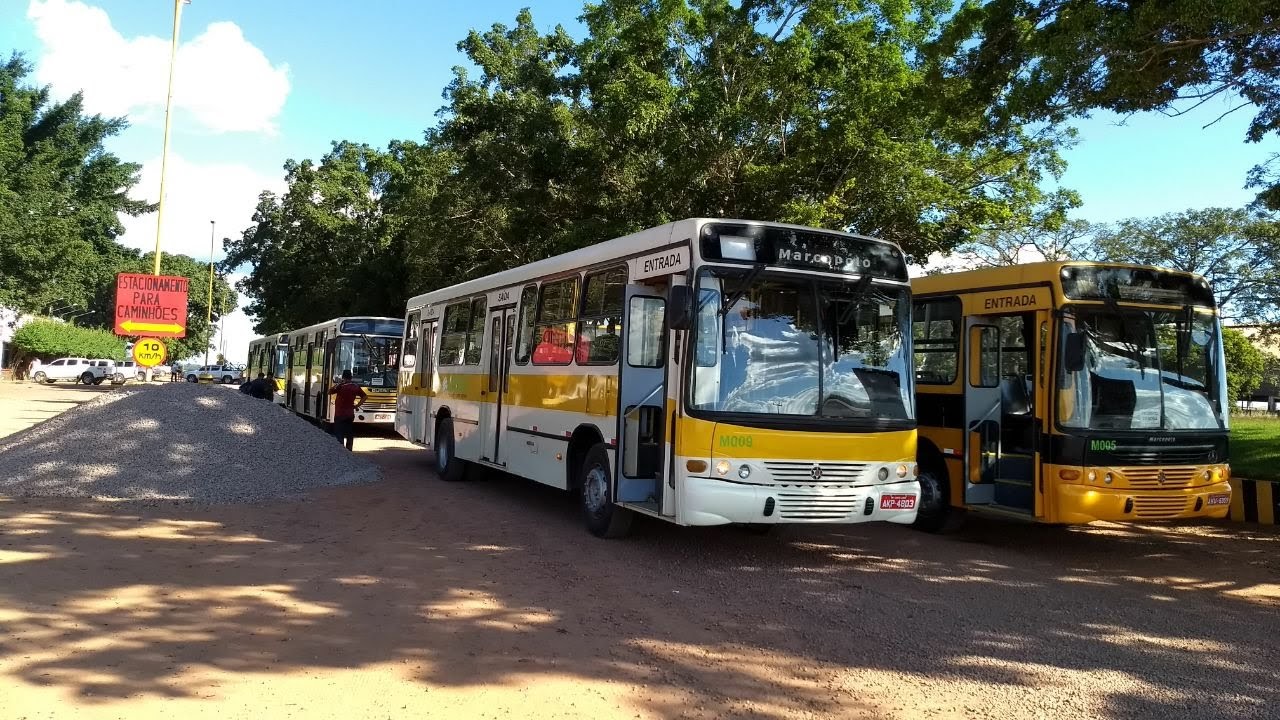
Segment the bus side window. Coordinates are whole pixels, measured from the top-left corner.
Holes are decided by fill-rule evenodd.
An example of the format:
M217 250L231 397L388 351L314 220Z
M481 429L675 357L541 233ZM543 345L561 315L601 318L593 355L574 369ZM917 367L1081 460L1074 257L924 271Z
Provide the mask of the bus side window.
M576 313L578 282L577 275L543 284L534 329L535 346L531 358L534 365L568 365L573 361L574 337L574 320Z
M623 266L588 275L585 279L582 308L578 329L576 349L576 360L579 365L599 364L603 365L616 363L619 355L619 336L621 331L622 309L627 279L627 268Z
M463 355L466 343L466 337L469 320L470 305L467 301L448 305L444 310L440 343L440 350L439 365L444 366L459 365L463 364Z
M408 316L405 323L405 337L403 343L402 360L401 365L405 370L412 371L417 364L419 337L419 312L415 311Z
M463 364L468 365L480 365L483 347L486 312L486 297L480 297L472 301L470 321L466 336L466 343Z
M528 363L533 347L534 318L537 307L538 287L532 284L525 287L522 292L520 298L518 338L515 361L517 365L524 365Z
M929 384L950 385L956 380L959 354L959 334L961 307L958 299L954 297L917 301L913 310L913 342L917 384Z

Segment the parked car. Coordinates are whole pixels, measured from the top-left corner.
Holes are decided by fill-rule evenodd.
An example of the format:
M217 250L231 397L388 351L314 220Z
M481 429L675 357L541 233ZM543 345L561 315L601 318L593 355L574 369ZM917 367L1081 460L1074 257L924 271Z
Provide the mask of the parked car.
M69 381L87 384L99 384L114 373L114 361L107 360L79 358L61 358L42 365L33 373L32 378L35 382L51 384L57 381Z
M243 370L233 365L211 365L201 367L194 371L189 371L186 378L188 382L215 382L226 384L238 382L243 374Z
M116 363L116 371L112 379L112 383L118 385L131 380L145 381L147 368L138 365L135 361L130 360ZM171 374L171 368L162 365L151 368L152 377L157 379L166 378Z
M92 382L93 384L97 385L112 379L116 373L116 361L104 359L90 359L90 369L94 376Z

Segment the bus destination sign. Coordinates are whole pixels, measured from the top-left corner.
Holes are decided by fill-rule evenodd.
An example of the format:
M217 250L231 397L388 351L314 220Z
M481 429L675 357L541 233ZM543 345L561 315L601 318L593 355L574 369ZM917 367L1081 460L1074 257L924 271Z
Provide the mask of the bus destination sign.
M729 258L723 250L722 235L754 255L754 261L778 266L854 275L865 275L903 281L908 281L905 259L894 244L863 237L777 226L745 226L725 223L708 226L704 231L702 249L704 258L730 261L747 259L740 252Z

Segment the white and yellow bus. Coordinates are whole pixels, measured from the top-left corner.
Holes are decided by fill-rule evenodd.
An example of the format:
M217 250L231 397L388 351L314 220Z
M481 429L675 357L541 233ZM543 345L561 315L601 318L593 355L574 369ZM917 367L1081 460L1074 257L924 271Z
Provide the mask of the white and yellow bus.
M249 344L248 360L245 372L246 380L254 380L260 372L271 379L275 386L274 401L278 404L284 404L285 398L284 390L289 368L289 346L287 333L253 339Z
M904 254L892 242L797 226L737 220L686 219L416 297L408 302L396 429L410 441L435 449L437 472L446 480L462 479L471 465L495 468L580 494L585 520L593 534L610 537L626 534L635 512L684 525L748 524L763 529L777 523L848 523L879 520L912 523L918 496L909 285Z
M287 333L289 344L289 368L284 388L285 406L299 414L323 423L333 422L333 398L327 392L346 369L352 372L354 381L362 387L369 396L356 413L356 423L392 425L395 418L397 384L404 322L401 318L370 317L342 317Z

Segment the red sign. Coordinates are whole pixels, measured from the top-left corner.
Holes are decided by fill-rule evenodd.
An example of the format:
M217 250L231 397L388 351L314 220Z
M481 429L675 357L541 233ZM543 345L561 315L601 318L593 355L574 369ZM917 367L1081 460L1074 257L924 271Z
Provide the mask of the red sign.
M117 278L117 285L114 334L125 336L182 338L186 335L188 304L189 279L184 277L154 275L131 273L120 273Z

